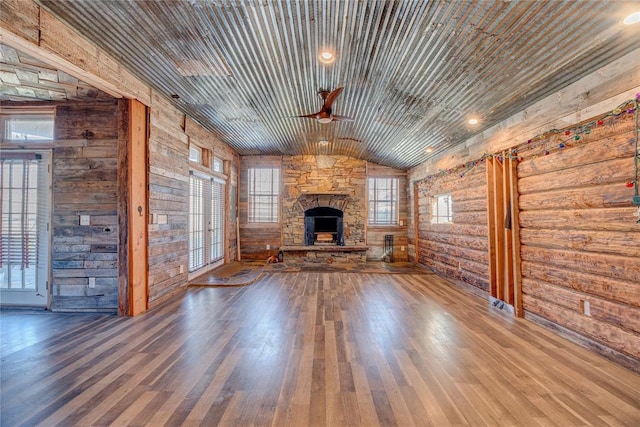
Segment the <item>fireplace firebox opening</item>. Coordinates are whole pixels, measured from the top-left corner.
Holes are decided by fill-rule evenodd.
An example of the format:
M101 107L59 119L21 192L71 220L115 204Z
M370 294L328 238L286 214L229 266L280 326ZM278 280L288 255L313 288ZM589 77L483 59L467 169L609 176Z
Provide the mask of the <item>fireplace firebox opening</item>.
M305 225L305 245L344 245L343 230L343 213L341 210L328 207L316 207L305 211L304 223Z

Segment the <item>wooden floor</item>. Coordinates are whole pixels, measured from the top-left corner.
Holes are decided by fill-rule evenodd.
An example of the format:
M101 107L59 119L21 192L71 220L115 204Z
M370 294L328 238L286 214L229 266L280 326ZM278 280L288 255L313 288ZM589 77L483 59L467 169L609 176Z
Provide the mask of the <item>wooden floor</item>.
M53 426L126 425L226 425L323 426L498 425L503 426L640 425L640 377L525 320L515 319L489 306L487 301L448 286L443 280L432 274L376 274L300 272L296 273L270 273L249 287L191 288L186 295L138 318L121 318L105 315L41 314L8 310L1 313L1 425L6 426L33 425Z

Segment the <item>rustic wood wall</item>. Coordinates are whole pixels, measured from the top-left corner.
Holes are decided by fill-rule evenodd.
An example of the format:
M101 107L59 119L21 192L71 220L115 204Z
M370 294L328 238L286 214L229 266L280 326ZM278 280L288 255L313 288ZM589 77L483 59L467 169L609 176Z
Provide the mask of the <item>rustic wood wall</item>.
M282 211L280 217L280 222L275 224L248 224L248 170L252 167L273 167L282 168L282 161L281 157L275 156L246 156L241 158L238 189L239 195L239 221L240 237L241 259L266 260L269 256L278 254L278 249L282 244ZM281 193L284 179L281 168ZM268 244L271 249L266 249Z
M118 104L116 100L107 102L63 104L56 108L55 140L53 152L52 269L51 308L57 310L117 311L118 303L117 246L118 240L117 193L118 146L125 141L118 141ZM79 225L79 215L90 215L90 225ZM90 277L95 278L95 288L88 287ZM84 138L83 133L88 130L94 134L89 138Z
M367 256L368 260L377 261L383 259L384 255L384 243L385 235L389 234L393 235L393 261L408 261L408 235L407 231L408 219L408 205L407 188L408 184L406 172L400 170L382 166L372 163L367 163L367 177L391 177L398 178L399 182L399 214L398 219L400 223L396 226L377 226L367 225L366 234L366 241L369 248L367 252ZM368 194L368 184L365 184L365 190Z
M153 95L150 117L149 146L149 217L154 219L148 228L149 300L150 309L156 303L186 287L188 283L188 203L189 185L188 162L188 138L184 131L184 115L159 96Z
M526 144L518 152L525 160L518 165L519 182L523 302L526 315L535 315L575 332L593 341L592 345L606 347L640 361L640 226L633 215L636 209L632 205L633 189L626 185L634 180L634 119L632 114L623 114L619 117L610 118L576 143L572 135L556 135L541 143L550 148L550 155L540 154L540 148L527 150ZM556 149L562 143L567 144L563 150ZM590 305L587 311L584 306L585 301Z
M486 169L484 162L479 162L476 166L470 169L461 178L460 173L448 173L416 181L418 199L417 220L417 234L418 262L449 278L469 284L482 291L489 291L489 274ZM453 224L431 224L431 197L445 193L451 194L453 209Z

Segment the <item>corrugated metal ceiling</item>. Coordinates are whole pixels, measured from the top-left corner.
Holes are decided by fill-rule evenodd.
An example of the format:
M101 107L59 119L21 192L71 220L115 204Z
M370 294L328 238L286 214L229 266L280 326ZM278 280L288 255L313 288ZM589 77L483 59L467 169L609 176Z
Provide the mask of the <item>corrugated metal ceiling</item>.
M640 10L639 2L573 1L462 1L249 0L243 1L179 0L165 1L115 0L77 1L39 0L42 5L110 53L143 80L168 97L176 94L175 105L242 154L347 154L397 168L408 169L448 149L596 69L640 47L640 28L623 27L620 20L631 10ZM322 103L317 91L345 87L333 106L333 113L353 117L355 121L322 124L312 119L292 117L319 111ZM324 48L334 51L337 57L332 64L322 64L317 55ZM474 127L466 123L470 116L478 117L482 123ZM433 153L425 154L425 147L433 147ZM329 140L329 145L318 145L321 140Z

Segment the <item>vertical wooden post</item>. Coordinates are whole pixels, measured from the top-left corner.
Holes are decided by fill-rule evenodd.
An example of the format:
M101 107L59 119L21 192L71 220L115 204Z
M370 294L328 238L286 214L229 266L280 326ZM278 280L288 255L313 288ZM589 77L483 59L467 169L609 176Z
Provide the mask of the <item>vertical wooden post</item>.
M513 306L517 317L524 317L522 301L522 283L520 248L519 231L519 212L518 191L517 184L518 180L517 173L517 160L511 160L511 165L510 169L511 177L510 181L511 219L511 238L512 242L511 247L511 263L513 266L512 272L513 294Z
M147 142L147 109L145 105L136 100L129 100L128 151L128 193L129 209L128 216L129 240L128 244L129 256L129 315L133 316L148 310L148 248L147 225L148 221L147 172L148 157Z
M118 126L118 176L117 180L118 184L117 197L118 201L117 205L118 225L118 252L117 256L118 270L118 315L129 315L129 206L128 179L129 123L129 101L125 99L118 100L118 113L119 117Z
M413 182L413 218L414 240L414 263L417 264L419 263L419 192L417 182Z
M502 192L503 190L502 218L504 222L503 230L504 234L504 276L503 274L504 283L503 300L513 306L513 267L512 248L513 244L512 239L512 230L513 224L511 216L512 204L511 197L512 177L512 173L511 169L513 165L512 159L508 158L506 152L503 152L503 161ZM507 228L507 221L509 221L509 225Z
M497 278L496 269L497 247L495 225L495 190L494 158L491 157L486 159L487 191L487 213L488 231L489 253L489 282L490 280L489 292L491 296L496 297L497 293Z

